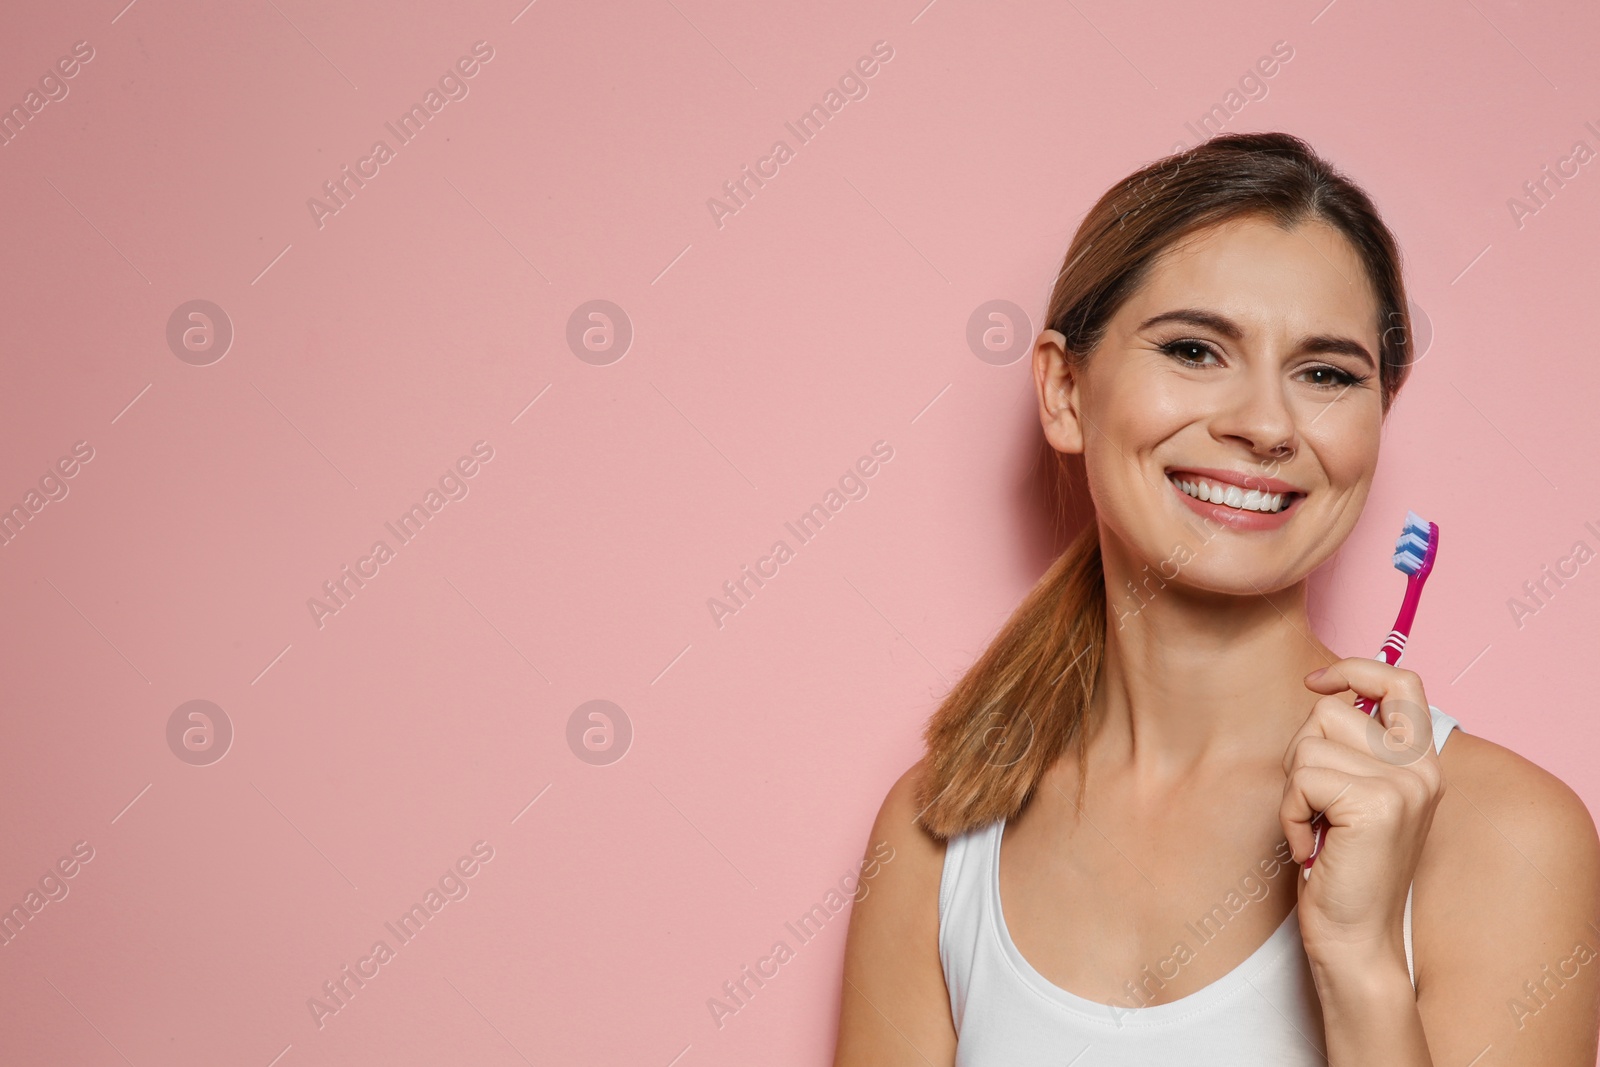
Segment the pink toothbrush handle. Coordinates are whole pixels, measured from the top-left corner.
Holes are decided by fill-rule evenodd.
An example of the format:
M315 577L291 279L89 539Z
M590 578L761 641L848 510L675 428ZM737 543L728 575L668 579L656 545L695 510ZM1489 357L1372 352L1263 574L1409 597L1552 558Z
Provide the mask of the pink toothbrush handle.
M1406 593L1395 624L1378 655L1374 658L1392 665L1398 664L1403 654L1420 597L1422 582L1415 576L1408 578ZM1313 846L1302 868L1308 873L1325 840L1328 826L1325 816L1318 812L1311 825L1314 836ZM1362 695L1355 703L1355 707L1371 717L1376 711L1379 703Z

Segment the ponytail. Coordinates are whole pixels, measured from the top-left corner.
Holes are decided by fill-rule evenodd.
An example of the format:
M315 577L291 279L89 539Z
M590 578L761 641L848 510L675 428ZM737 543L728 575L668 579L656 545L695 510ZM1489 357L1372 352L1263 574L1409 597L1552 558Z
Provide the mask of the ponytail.
M1097 524L1091 519L1030 591L985 652L945 698L926 726L927 768L920 781L918 824L939 838L949 838L1021 811L1042 777L1086 723L1105 643L1106 619L1105 593ZM1087 778L1079 774L1079 803ZM1079 765L1082 770L1086 750L1079 744Z

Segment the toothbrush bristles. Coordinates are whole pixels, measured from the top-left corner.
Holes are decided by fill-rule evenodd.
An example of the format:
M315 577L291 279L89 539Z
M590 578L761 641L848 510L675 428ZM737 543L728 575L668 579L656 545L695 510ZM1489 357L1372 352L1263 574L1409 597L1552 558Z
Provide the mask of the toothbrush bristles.
M1395 568L1408 575L1416 575L1427 560L1434 529L1433 525L1412 511L1408 511L1402 532L1396 543L1396 549L1393 559Z

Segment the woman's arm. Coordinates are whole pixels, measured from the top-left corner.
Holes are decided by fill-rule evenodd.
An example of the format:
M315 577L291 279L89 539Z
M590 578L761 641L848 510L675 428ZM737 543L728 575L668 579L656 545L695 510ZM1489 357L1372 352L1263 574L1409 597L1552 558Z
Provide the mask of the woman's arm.
M839 1030L833 1067L952 1067L957 1042L938 950L938 895L945 845L915 824L914 790L923 765L920 760L893 785L878 813L867 849L869 854L886 840L893 849L893 861L882 864L876 876L862 883L867 893L853 904L846 944Z
M1419 980L1414 1000L1402 957L1325 962L1318 979L1331 1062L1536 1067L1590 1067L1595 1063L1600 1013L1600 847L1592 820L1580 799L1558 779L1511 752L1477 737L1457 734L1442 757L1449 784L1434 821L1413 901L1413 939Z
M1479 1066L1591 1067L1596 1061L1600 1004L1600 845L1592 818L1580 798L1557 778L1509 750L1478 737L1458 734L1451 737L1441 757L1449 780L1417 879L1412 931L1418 960L1418 1004L1436 1064L1465 1064L1481 1054Z
M1463 733L1449 741L1444 758L1434 752L1422 681L1412 672L1370 660L1343 660L1307 678L1308 687L1332 695L1347 686L1382 703L1385 730L1336 697L1320 699L1286 755L1286 786L1282 816L1289 842L1302 862L1310 848L1312 813L1325 811L1329 825L1325 844L1300 891L1302 935L1321 999L1329 1064L1338 1067L1379 1062L1396 1067L1492 1067L1591 1067L1595 1062L1600 1001L1600 840L1583 802L1558 779L1501 747ZM1407 885L1414 885L1413 938L1417 978L1415 994L1405 968L1401 921Z

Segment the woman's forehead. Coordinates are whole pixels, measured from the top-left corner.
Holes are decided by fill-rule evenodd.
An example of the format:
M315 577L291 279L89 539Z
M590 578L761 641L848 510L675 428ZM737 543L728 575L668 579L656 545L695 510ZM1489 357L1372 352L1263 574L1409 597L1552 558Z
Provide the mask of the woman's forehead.
M1173 244L1155 259L1142 284L1117 314L1129 329L1153 315L1175 307L1198 307L1223 314L1248 331L1322 331L1332 329L1376 335L1379 301L1362 259L1346 237L1329 224L1312 219L1287 229L1269 219L1251 215L1205 228Z

